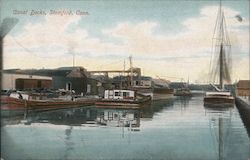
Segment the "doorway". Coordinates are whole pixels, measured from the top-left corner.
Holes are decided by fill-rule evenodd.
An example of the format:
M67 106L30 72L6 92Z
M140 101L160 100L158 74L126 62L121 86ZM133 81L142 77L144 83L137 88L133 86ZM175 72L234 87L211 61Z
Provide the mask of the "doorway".
M66 85L66 89L67 91L71 91L72 89L72 83L71 82L67 82Z

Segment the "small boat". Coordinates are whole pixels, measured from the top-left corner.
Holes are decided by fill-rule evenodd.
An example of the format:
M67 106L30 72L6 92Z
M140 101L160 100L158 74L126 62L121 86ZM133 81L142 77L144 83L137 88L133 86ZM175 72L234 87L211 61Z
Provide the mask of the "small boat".
M141 94L145 96L151 96L152 100L162 100L169 99L173 97L173 89L170 89L168 83L170 83L166 80L162 79L157 79L147 78L149 79L144 79L142 85L133 85L132 90L135 90L137 94Z
M153 100L164 100L173 98L173 96L174 90L170 88L166 87L155 87L153 90Z
M88 98L81 98L67 97L63 99L64 98L50 98L46 99L39 97L40 99L34 97L34 95L30 96L29 94L20 92L15 92L13 93L12 93L8 96L1 96L1 113L3 116L22 115L26 112L29 111L44 111L57 109L68 108L79 107L89 105L94 105L94 104L96 100L95 98L90 99Z
M108 107L108 106L112 108L112 107L119 108L138 108L151 100L151 96L145 96L140 94L136 94L136 92L132 90L105 90L104 94L104 98L99 100L95 102L97 108L98 107Z
M192 94L190 90L188 89L190 88L179 88L174 91L174 96L192 96Z
M213 42L214 48L213 50L214 54L212 64L213 69L212 67L211 73L212 81L215 82L216 78L218 79L219 83L219 88L213 84L211 84L212 86L215 90L215 92L206 92L204 99L204 106L209 107L227 107L234 106L234 98L229 91L225 90L224 85L225 82L230 83L231 81L230 72L230 68L229 68L231 61L231 55L230 50L231 46L228 34L228 32L226 29L226 25L224 13L221 6L221 2L220 4L214 31L213 40L215 40L215 45Z

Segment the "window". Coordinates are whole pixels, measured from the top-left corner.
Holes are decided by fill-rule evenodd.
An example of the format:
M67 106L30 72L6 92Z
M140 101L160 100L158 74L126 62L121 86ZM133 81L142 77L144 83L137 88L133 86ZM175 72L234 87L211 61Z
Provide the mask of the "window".
M136 81L136 84L137 86L141 84L140 83L139 81Z
M123 97L126 97L127 93L126 95L126 92L123 92Z
M129 97L129 92L123 92L123 97Z
M112 112L108 112L108 120L113 120L113 113Z
M89 84L87 84L87 93L91 93L91 85Z
M120 96L121 94L121 92L115 92L115 96Z

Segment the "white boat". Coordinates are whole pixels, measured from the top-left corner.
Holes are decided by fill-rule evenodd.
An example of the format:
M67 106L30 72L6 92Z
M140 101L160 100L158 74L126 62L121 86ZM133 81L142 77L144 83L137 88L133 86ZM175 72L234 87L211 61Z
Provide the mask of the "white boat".
M104 94L104 98L103 98L99 100L95 103L97 107L105 107L109 106L112 108L117 108L119 105L119 108L128 108L126 107L133 108L137 108L141 106L145 103L150 101L151 99L151 97L149 96L137 95L135 91L131 90L105 90Z

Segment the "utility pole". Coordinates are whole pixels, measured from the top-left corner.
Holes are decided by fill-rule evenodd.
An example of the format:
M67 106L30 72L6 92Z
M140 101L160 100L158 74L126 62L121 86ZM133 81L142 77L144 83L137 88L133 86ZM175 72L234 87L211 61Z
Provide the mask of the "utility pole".
M132 56L130 54L129 58L130 64L130 73L131 71L130 75L131 73L131 80L130 78L131 82L130 84L131 88L133 85L133 67L132 60Z
M73 69L75 66L75 53L73 51Z
M123 70L124 71L123 76L125 76L125 71L126 65L125 60L124 58Z

